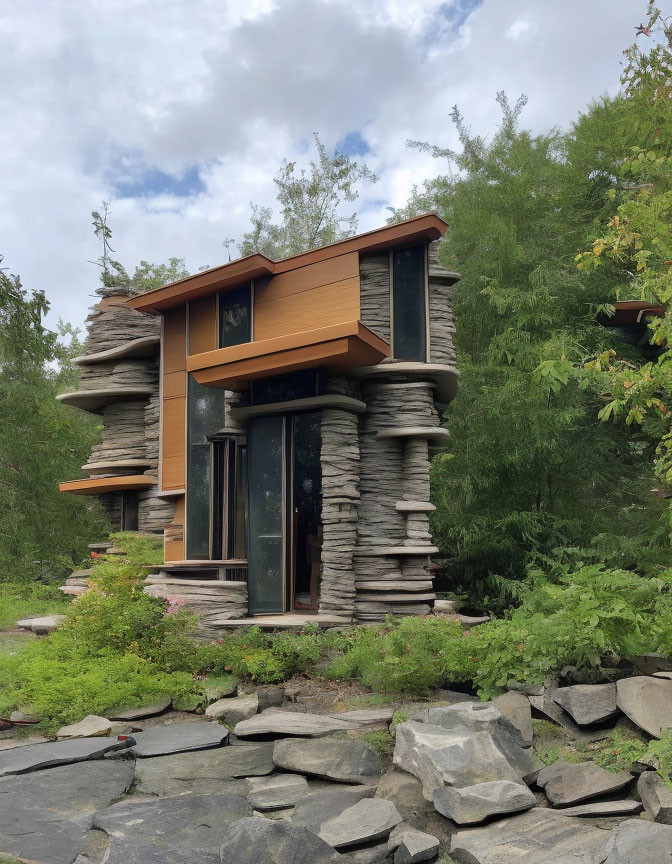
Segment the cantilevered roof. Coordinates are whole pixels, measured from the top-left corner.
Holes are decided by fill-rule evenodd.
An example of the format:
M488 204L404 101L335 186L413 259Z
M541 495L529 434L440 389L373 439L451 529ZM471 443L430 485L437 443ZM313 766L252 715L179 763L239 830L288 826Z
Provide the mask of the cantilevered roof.
M429 213L393 224L275 262L263 254L257 253L202 272L131 298L127 302L132 308L146 312L155 313L178 306L203 296L234 287L252 279L279 274L352 252L363 252L380 250L402 244L438 239L447 231L448 224L435 213Z

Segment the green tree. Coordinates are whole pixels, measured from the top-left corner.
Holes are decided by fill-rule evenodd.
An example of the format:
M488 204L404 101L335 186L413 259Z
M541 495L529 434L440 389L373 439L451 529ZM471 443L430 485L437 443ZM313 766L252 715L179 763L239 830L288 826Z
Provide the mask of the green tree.
M190 275L186 267L184 259L175 257L170 257L167 264L155 264L142 260L136 267L130 282L135 288L142 292L148 291L185 278Z
M467 589L485 605L497 606L492 592L516 588L498 577L523 578L527 563L562 546L585 547L594 541L620 554L624 545L617 535L635 536L657 505L645 493L651 477L644 454L647 444L594 422L599 400L571 377L574 362L605 347L610 336L596 324L595 315L611 298L611 271L583 273L574 267L574 253L604 207L604 196L595 194L596 176L587 159L579 167L569 160L567 138L555 130L538 136L518 128L525 98L512 105L500 92L501 124L490 139L472 135L457 108L452 114L462 148L457 152L414 143L448 163L446 173L417 192L403 216L432 205L451 223L440 252L444 265L463 274L454 294L461 387L449 411L451 449L434 464L435 526L448 559L446 587Z
M57 482L78 476L81 464L86 461L91 445L99 435L99 422L87 415L77 416L55 399L56 394L72 387L76 380L76 372L70 360L80 348L78 334L69 327L60 325L60 333L70 340L69 344L60 343L56 334L44 327L43 319L49 305L42 290L30 292L23 289L19 278L0 268L0 469L0 494L3 504L0 514L0 582L10 579L27 580L46 574L55 575L64 573L87 555L86 543L98 538L106 526L96 501L59 493Z
M273 223L273 209L251 203L251 229L243 235L240 251L243 256L260 252L276 260L329 244L356 234L358 221L356 214L343 215L341 211L344 202L354 202L358 197L357 185L363 181L374 183L379 179L367 166L337 152L330 156L316 133L314 139L318 160L311 160L308 168L297 168L297 163L284 160L274 181L277 188L277 199L280 206L281 223Z
M666 310L663 316L655 318L650 323L651 341L661 349L657 360L643 363L612 349L586 362L579 374L585 384L608 400L599 413L600 418L642 429L656 445L655 467L658 475L668 489L672 486L672 35L672 17L665 19L652 1L648 8L647 23L638 27L638 36L647 41L643 49L637 41L624 52L626 60L622 80L622 99L627 107L631 145L621 151L613 187L605 194L618 206L594 238L590 249L576 256L578 270L599 272L615 264L619 269L618 291L620 299L641 299ZM672 511L670 507L669 519L672 527Z

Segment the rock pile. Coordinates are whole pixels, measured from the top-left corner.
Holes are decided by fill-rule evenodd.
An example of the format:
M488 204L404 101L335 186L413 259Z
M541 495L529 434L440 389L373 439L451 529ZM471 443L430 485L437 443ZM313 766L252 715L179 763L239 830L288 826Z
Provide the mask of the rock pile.
M672 859L672 794L659 774L644 769L637 782L631 773L605 771L592 762L541 764L531 752L531 707L528 697L518 692L484 704L446 691L446 702L417 706L397 728L392 767L386 766L364 737L373 725L389 725L392 712L388 708L314 714L297 701L277 704L283 692L277 687L239 694L232 688L211 688L212 704L205 716L168 711L168 702L118 712L113 720L93 716L60 731L61 742L18 745L0 752L0 852L45 864L262 864L410 864L437 859L455 864L497 864L514 860L523 864L668 864ZM573 718L613 716L613 689L595 692L592 706L581 701L588 691L555 693L553 704L565 703ZM635 679L622 690L665 700L667 691ZM240 719L231 730L207 715ZM642 715L656 718L659 707L643 704Z

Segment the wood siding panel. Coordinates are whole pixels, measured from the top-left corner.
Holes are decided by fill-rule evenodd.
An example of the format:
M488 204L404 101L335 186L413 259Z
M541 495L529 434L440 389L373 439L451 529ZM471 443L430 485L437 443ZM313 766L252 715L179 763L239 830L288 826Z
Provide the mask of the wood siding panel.
M357 253L350 253L275 276L271 279L263 279L255 283L255 302L260 303L313 289L330 284L359 276L359 257Z
M215 294L189 303L189 335L188 346L189 354L195 354L216 349L218 345L216 305L218 296Z
M359 296L359 276L318 286L274 299L260 299L255 290L254 315L254 331L255 341L263 340L352 321L358 320L360 311ZM271 298L274 278L264 296Z
M184 521L185 501L184 496L176 500L175 514L171 524L164 529L164 561L167 563L174 561L180 561L184 560Z
M165 312L162 346L162 403L161 426L161 487L166 491L185 488L186 441L186 359L187 341L186 322L186 306Z

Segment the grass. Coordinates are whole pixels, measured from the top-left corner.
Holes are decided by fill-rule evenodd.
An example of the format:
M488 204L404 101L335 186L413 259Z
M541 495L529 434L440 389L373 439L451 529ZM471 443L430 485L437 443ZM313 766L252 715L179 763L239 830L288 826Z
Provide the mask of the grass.
M52 587L41 585L32 585L0 584L0 630L14 629L17 621L25 618L40 617L55 614L62 614L68 606L68 599L61 594L56 587Z
M13 655L17 653L36 638L33 634L26 632L4 632L0 631L0 654L9 655Z

